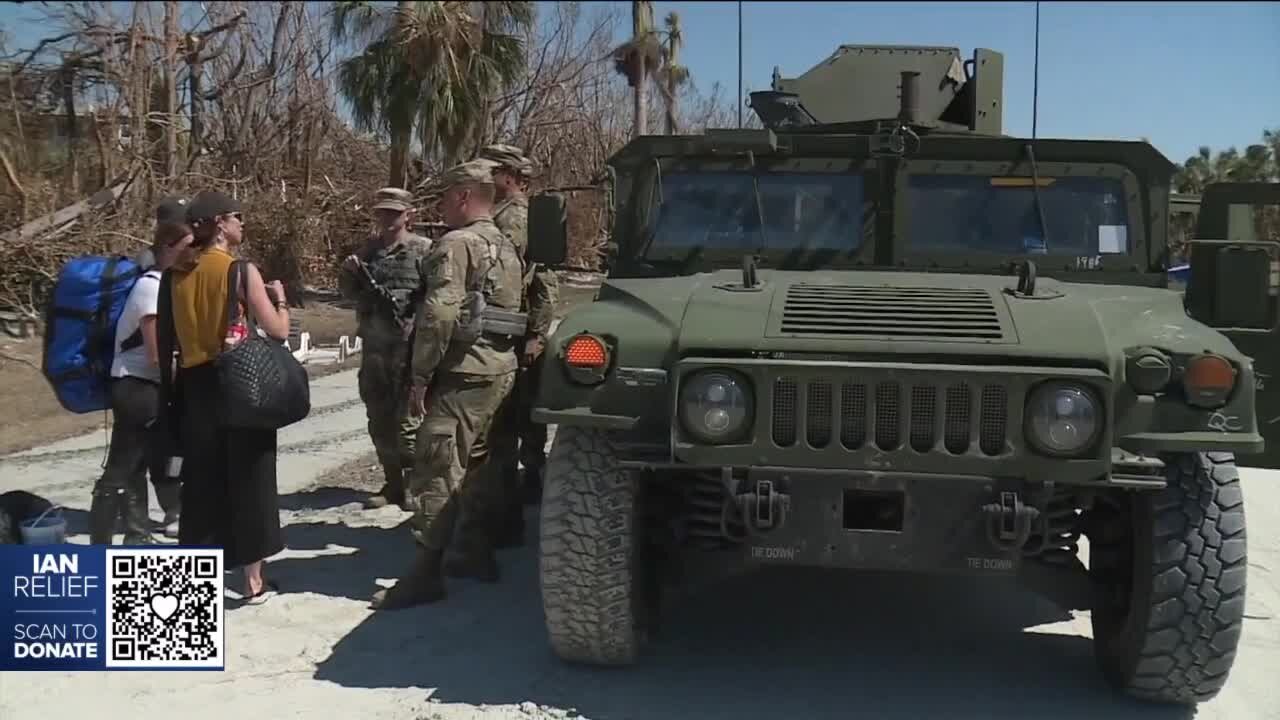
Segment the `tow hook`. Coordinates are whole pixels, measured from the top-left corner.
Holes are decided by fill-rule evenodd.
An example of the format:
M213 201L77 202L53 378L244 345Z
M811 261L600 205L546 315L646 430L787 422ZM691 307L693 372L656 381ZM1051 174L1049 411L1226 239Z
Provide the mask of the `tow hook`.
M789 495L775 491L773 483L767 480L761 480L756 483L753 491L736 495L735 499L748 532L752 534L764 534L782 527L785 523L790 501Z
M1017 492L1001 491L998 502L983 505L981 509L986 518L987 537L994 547L1002 551L1011 551L1022 547L1030 537L1035 520L1039 517L1039 512L1035 507L1024 504Z

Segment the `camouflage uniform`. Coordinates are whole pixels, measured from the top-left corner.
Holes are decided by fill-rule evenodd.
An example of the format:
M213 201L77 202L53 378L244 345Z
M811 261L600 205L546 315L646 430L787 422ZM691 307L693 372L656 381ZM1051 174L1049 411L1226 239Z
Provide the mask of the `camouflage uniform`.
M384 473L384 487L367 504L374 507L389 503L404 504L404 474L413 464L416 435L421 420L407 413L409 352L414 304L421 294L424 263L431 246L429 239L406 231L386 248L377 238L371 238L357 254L373 281L386 292L381 295L359 271L344 270L340 275L340 286L344 296L357 302L357 334L362 340L361 364L358 376L359 394L366 407L368 430ZM373 209L408 210L412 196L399 188L384 188L378 192ZM393 300L399 309L393 310L388 300Z
M373 605L386 610L443 599L443 556L456 528L468 565L480 579L496 579L496 566L486 534L473 522L490 514L486 507L488 483L477 480L488 468L488 434L494 413L514 383L518 337L484 334L470 343L459 335L469 316L466 302L469 291L483 291L487 304L512 311L519 310L522 264L517 252L487 215L450 231L434 243L424 274L427 289L417 316L412 362L413 386L426 389L425 412L418 436L415 464L408 478L407 501L413 513L410 524L419 552L409 573L392 589L375 593ZM475 159L448 170L441 182L446 188L459 183L491 184L491 163Z
M492 519L498 547L523 543L523 516L519 464L524 466L524 486L532 497L540 494L542 470L545 464L546 426L532 421L532 405L536 394L541 355L529 359L521 352L521 366L517 373L515 388L495 420L493 450L499 473L497 480L503 484L504 511ZM522 309L529 314L529 328L524 341L536 340L545 345L558 295L558 277L552 269L528 263L528 198L522 193L504 198L494 210L495 223L510 238L527 262L522 284ZM518 147L507 145L490 145L481 150L481 156L523 176L532 175L532 164Z

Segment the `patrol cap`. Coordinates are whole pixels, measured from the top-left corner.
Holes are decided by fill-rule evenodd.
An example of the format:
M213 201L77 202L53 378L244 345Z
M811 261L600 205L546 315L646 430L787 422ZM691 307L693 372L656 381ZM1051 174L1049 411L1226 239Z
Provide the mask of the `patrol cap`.
M185 218L188 202L185 198L178 196L167 196L162 198L156 209L156 222L159 224L183 222Z
M241 205L239 201L221 192L213 190L206 190L199 193L191 200L186 209L186 218L188 222L195 223L212 219L221 215L241 212Z
M484 147L479 154L481 158L493 161L506 168L513 170L521 175L527 176L532 175L533 169L532 161L523 153L522 149L516 146L505 144L492 144Z
M479 158L460 163L442 173L434 184L442 191L446 191L454 186L462 184L477 184L490 185L494 183L491 171L498 166L494 161Z
M412 202L413 198L412 194L406 190L394 187L383 187L376 192L371 210L389 210L401 212L414 208Z

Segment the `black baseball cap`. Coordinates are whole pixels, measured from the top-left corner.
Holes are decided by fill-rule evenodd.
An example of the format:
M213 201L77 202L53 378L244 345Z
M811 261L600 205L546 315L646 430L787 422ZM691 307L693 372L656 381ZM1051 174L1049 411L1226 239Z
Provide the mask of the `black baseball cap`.
M156 210L156 219L157 223L172 223L184 221L188 204L188 202L185 198L178 196L167 196L161 200Z
M186 219L190 222L195 223L207 220L223 215L241 212L241 205L239 201L219 191L203 191L193 197L186 209Z

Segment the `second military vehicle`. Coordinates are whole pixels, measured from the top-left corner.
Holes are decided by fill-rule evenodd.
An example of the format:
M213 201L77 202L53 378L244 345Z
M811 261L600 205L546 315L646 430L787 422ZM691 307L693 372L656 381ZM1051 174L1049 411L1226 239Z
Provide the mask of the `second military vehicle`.
M1225 187L1204 195L1186 296L1168 286L1171 163L1146 142L1015 138L1002 134L1002 56L984 49L964 61L956 48L844 46L807 73L751 97L764 128L636 138L611 158L615 256L597 298L567 315L549 342L534 418L558 426L544 481L540 562L542 595L551 645L563 659L603 665L634 663L660 602L657 566L676 552L703 551L760 563L1015 577L1068 609L1090 610L1100 671L1118 688L1150 700L1192 704L1213 697L1225 684L1242 634L1246 577L1245 515L1235 453L1256 465L1277 466L1280 409L1269 391L1276 353L1278 239L1261 237L1280 186ZM550 192L533 200L530 230L546 263L564 256L564 198Z

